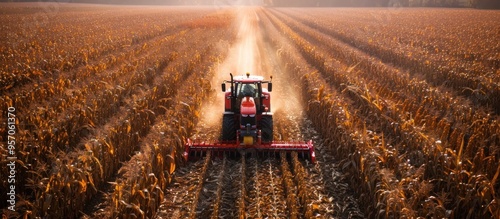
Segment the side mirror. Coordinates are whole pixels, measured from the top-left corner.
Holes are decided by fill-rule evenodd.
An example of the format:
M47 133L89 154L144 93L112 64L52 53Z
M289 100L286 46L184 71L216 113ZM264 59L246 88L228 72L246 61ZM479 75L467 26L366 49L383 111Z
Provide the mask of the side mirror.
M268 91L271 92L272 90L272 83L268 83Z
M226 84L224 83L221 84L222 92L225 92L226 90Z

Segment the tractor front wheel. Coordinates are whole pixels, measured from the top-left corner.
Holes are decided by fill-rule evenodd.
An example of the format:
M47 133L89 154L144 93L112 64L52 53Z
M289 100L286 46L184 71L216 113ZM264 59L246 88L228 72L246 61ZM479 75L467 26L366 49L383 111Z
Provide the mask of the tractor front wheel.
M228 115L223 115L222 130L222 140L225 141L231 141L236 140L236 128L235 119L234 115L230 114L226 114Z
M272 116L262 116L261 123L261 129L262 141L265 142L269 142L273 141L273 120Z

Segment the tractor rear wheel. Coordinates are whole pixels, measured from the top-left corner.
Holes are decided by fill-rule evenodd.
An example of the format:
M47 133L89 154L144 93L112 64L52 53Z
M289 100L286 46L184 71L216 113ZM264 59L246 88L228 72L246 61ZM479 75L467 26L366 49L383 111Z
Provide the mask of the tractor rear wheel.
M273 141L273 120L272 116L262 116L261 123L261 129L262 141L265 142L269 142Z
M235 119L234 115L230 114L226 114L228 115L223 115L222 130L222 140L225 141L231 141L236 140L236 128Z

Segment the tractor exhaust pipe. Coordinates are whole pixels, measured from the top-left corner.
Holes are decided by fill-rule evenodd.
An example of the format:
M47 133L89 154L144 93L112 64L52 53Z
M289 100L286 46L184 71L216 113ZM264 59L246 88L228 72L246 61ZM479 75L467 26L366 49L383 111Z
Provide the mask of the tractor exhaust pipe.
M230 77L231 89L231 109L235 109L235 104L236 92L234 88L234 82L232 73L230 73Z
M235 96L234 83L233 76L231 72L230 74L230 78L231 88L232 96Z

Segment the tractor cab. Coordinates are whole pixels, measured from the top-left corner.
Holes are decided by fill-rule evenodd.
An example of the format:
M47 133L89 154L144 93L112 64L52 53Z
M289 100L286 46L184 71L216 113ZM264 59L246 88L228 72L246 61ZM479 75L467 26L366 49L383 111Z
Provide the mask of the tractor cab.
M222 84L222 91L225 92L225 112L232 112L237 114L241 114L241 107L242 101L248 99L244 97L251 97L256 107L257 114L261 114L264 112L270 112L270 93L272 90L272 81L264 81L264 78L261 76L251 76L248 72L245 76L235 76L234 79L231 73L231 81L224 81ZM231 88L226 89L226 83L230 83ZM266 83L268 84L267 89L262 86Z

